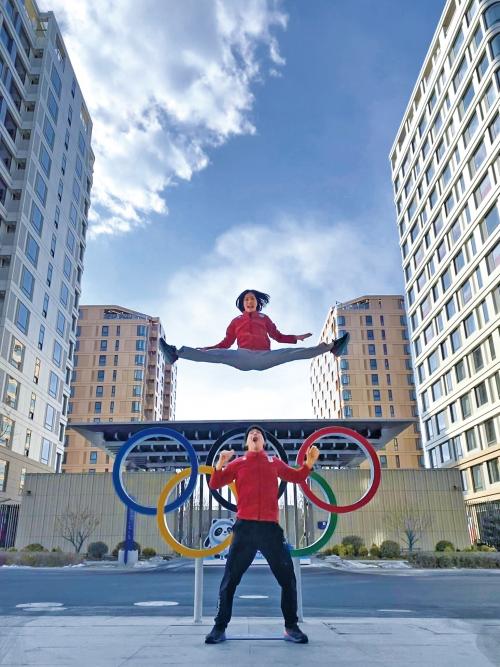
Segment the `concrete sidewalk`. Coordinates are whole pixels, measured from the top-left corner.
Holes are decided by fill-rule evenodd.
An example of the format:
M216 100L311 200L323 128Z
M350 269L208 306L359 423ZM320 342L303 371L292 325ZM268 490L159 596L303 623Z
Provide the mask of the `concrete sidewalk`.
M282 625L279 619L234 618L228 631L228 637L270 637L275 639L233 640L217 645L204 645L204 636L211 626L211 618L202 625L194 625L190 618L176 618L104 616L67 616L51 612L42 615L26 612L24 616L0 616L0 666L5 667L35 666L68 667L155 667L166 665L233 664L239 667L277 665L330 664L349 667L401 665L417 667L438 665L446 667L498 667L500 663L500 621L476 620L397 618L336 618L312 619L300 624L311 640L308 645L297 645L282 641Z

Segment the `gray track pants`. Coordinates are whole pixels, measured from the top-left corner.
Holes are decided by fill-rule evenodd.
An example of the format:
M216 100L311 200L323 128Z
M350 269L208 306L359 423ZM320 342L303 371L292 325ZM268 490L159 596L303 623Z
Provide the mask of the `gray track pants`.
M334 344L321 342L318 346L303 348L283 348L274 350L258 351L243 349L232 350L228 349L219 349L203 350L184 346L177 350L179 358L200 362L215 363L228 365L242 371L257 370L265 370L281 364L296 360L310 359L330 351Z

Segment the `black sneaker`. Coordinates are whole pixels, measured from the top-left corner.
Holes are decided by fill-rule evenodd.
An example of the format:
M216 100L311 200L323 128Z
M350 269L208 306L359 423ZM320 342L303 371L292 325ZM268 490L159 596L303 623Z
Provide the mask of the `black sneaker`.
M343 336L335 340L332 348L331 353L338 357L345 353L348 344L350 339L350 334L346 332Z
M178 358L177 351L176 347L172 345L167 344L163 338L160 338L160 346L169 364L172 364L176 362Z
M291 642L304 644L308 643L308 636L300 630L300 629L297 624L289 628L285 627L284 640L287 641L291 641Z
M205 640L205 644L214 644L226 641L225 629L214 626L210 632L210 633L206 635Z

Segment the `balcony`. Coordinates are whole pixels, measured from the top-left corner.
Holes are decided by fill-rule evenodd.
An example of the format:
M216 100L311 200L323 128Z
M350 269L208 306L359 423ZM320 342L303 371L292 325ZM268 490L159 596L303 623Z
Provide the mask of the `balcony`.
M3 249L12 246L14 242L15 233L16 229L16 223L9 222L9 223L2 220L0 223L0 245Z
M17 131L17 135L15 139L15 143L17 151L28 151L29 146L31 137L31 132L27 130L23 130L18 132ZM12 133L10 136L12 137Z

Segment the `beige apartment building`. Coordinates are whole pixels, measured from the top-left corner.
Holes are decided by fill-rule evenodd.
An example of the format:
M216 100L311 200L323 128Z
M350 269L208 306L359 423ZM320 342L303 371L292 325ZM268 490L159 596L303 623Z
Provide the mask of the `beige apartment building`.
M403 297L399 295L371 295L361 297L335 306L330 309L320 336L322 340L333 340L348 331L351 337L347 352L343 357L337 358L330 354L317 357L311 365L312 403L315 417L325 419L376 418L417 419L418 414L405 310ZM378 453L383 468L399 468L412 469L425 467L418 420Z
M176 368L167 364L159 345L159 339L165 336L160 319L119 306L103 305L80 306L70 397L68 408L69 422L145 422L171 420L175 413L176 379ZM113 463L109 455L93 447L80 435L68 427L66 435L63 471L68 473L95 472L110 472Z

